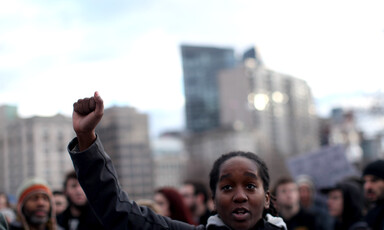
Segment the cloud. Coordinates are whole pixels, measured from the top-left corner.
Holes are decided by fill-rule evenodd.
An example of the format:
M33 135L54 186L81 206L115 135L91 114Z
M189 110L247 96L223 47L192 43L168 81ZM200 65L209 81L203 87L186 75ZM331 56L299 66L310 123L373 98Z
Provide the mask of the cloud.
M233 47L239 55L250 46L256 45L267 67L274 71L301 78L307 81L317 99L340 93L352 93L360 90L372 92L383 88L384 61L383 4L379 1L362 2L358 1L331 1L311 2L299 0L287 1L255 1L251 0L223 1L169 0L161 1L145 0L136 2L120 0L50 1L29 1L18 0L0 2L0 103L16 103L23 115L42 114L53 114L59 111L70 114L73 102L79 98L90 96L98 89L108 105L131 105L143 111L166 110L179 110L184 103L179 45L183 43Z

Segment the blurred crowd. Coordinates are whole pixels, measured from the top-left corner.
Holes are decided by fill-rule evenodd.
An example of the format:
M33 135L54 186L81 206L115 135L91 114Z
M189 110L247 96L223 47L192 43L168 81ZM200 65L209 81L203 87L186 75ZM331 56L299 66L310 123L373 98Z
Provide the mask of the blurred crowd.
M384 160L376 160L365 167L360 177L353 177L347 178L330 187L318 189L312 179L306 175L302 175L297 178L283 177L277 179L271 190L272 200L278 216L282 218L286 224L288 230L362 230L366 229L377 230L384 230ZM87 198L77 178L76 172L72 171L67 174L65 178L62 191L52 191L47 183L42 178L28 178L20 186L17 192L17 204L10 204L7 194L0 192L0 221L6 222L10 229L52 229L79 230L90 229L95 230L104 228L96 217L88 203ZM199 181L187 180L179 188L173 187L161 187L154 191L153 199L140 199L133 202L141 206L146 206L161 215L194 225L206 224L209 217L216 213L212 202L211 195L205 184Z

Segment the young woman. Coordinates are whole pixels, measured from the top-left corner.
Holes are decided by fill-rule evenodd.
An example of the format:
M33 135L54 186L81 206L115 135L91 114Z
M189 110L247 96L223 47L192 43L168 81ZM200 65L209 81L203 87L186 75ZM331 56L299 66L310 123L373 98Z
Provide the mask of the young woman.
M183 198L179 192L175 188L169 187L163 187L158 189L157 189L154 196L154 200L159 208L160 212L159 214L165 216L169 217L174 220L178 220L187 223L191 224L196 225L193 220L192 214L185 204Z
M363 194L361 189L356 182L350 181L342 181L334 186L334 187L322 189L322 192L328 195L327 203L329 215L335 218L335 222L333 228L335 230L369 230L368 226L363 220L363 216L362 212L363 206Z
M195 229L202 230L206 229L210 230L227 229L241 230L260 229L283 229L267 221L266 214L270 207L269 180L268 170L265 164L259 157L252 153L240 152L234 152L224 155L217 159L210 174L210 185L217 215L210 217L207 226L195 226L165 217L157 214L148 208L139 206L130 200L125 192L121 189L113 166L109 156L104 151L100 138L96 136L95 129L103 114L103 101L96 91L94 97L78 100L74 105L73 124L77 137L71 141L68 148L77 173L79 181L82 186L93 209L106 228L111 229L181 229L191 230ZM273 219L276 223L282 219Z

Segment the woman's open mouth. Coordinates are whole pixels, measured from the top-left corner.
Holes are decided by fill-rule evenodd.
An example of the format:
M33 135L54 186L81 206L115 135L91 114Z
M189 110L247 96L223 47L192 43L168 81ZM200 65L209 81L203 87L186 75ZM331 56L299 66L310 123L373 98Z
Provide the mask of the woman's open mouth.
M242 221L246 220L249 216L250 214L248 210L244 208L235 208L237 209L233 210L232 214L235 220L238 221Z

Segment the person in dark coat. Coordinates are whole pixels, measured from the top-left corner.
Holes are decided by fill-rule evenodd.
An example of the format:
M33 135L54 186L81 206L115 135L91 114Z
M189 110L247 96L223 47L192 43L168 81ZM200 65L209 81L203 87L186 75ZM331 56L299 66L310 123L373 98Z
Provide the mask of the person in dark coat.
M68 230L86 230L90 229L95 230L103 230L105 229L95 215L92 210L88 203L87 198L83 190L80 185L76 175L75 171L70 171L66 176L64 182L64 192L66 196L68 201L68 205L67 209L57 216L57 222L63 229Z
M208 219L211 215L211 211L209 210L208 203L209 199L208 190L202 182L198 181L190 180L186 180L180 188L179 190L183 197L185 202L190 210L194 216L194 221L200 224L206 225Z
M298 185L299 190L300 204L302 209L315 215L316 223L316 229L321 230L331 230L333 226L332 217L328 215L328 211L325 199L321 198L317 192L316 187L312 178L308 175L303 174L296 177L296 182Z
M95 133L95 129L103 115L103 101L96 91L93 97L78 100L74 105L73 124L77 137L68 144L68 149L81 185L86 193L89 202L98 217L107 228L113 230L117 229L144 230L150 229L189 230L195 229L200 230L206 229L211 230L229 229L240 230L266 230L283 229L284 223L279 223L280 218L270 218L268 213L270 209L269 178L268 169L263 160L255 154L247 152L233 152L223 155L215 162L210 175L210 185L217 215L210 217L206 226L201 225L195 226L168 218L157 214L148 208L139 206L128 197L127 193L122 190L119 184L116 172L110 158L105 152L100 139Z
M329 214L335 218L333 230L368 230L369 228L367 223L363 220L363 216L362 212L364 204L362 189L355 181L346 180L339 183L332 187L320 190L328 196L327 203Z
M366 215L365 218L366 221L373 230L384 230L384 160L377 160L372 162L365 167L363 171L364 189L364 195L367 201L370 202L371 206Z
M272 191L273 196L277 199L275 201L277 210L279 214L283 219L287 226L288 230L318 230L316 227L316 220L314 214L308 212L301 208L300 204L298 186L292 178L288 177L281 177L276 182Z

